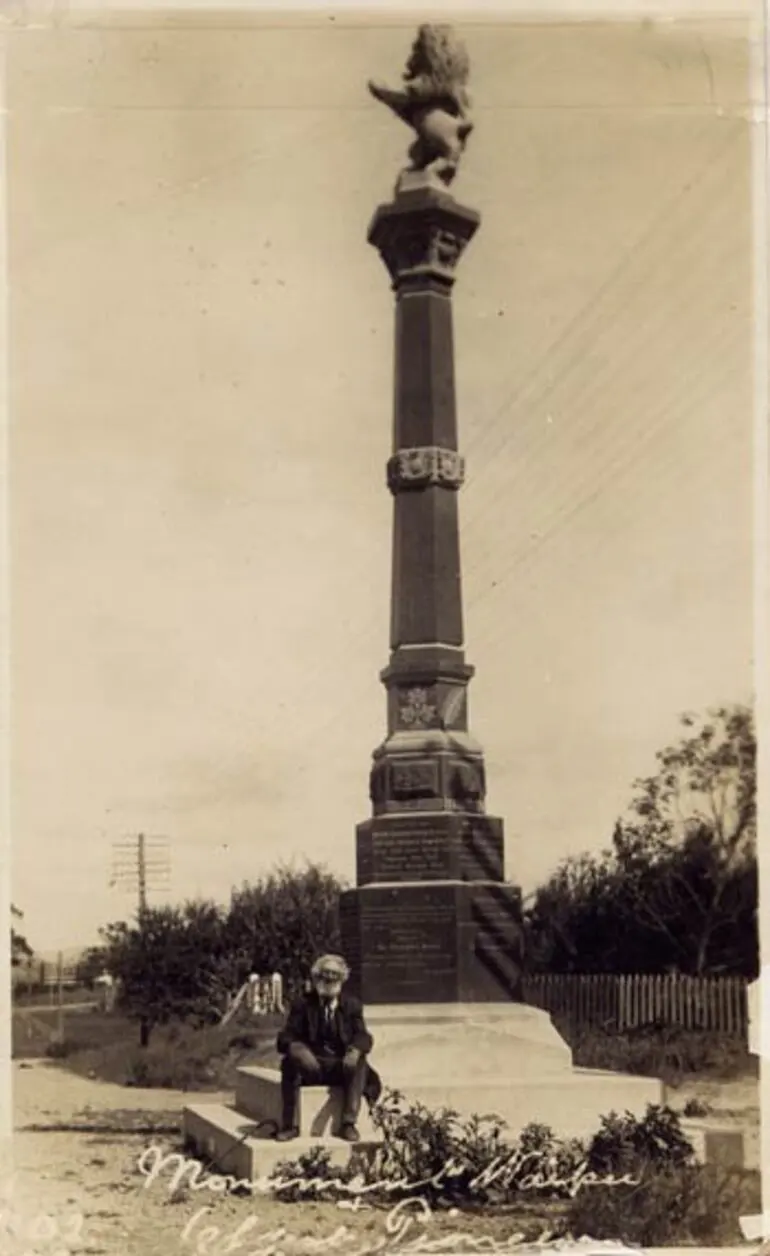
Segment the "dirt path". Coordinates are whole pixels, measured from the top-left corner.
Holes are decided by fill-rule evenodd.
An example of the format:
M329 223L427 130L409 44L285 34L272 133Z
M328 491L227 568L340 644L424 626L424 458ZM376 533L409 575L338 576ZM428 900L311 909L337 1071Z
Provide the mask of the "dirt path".
M136 1162L153 1142L167 1152L181 1152L178 1124L184 1104L195 1101L214 1102L225 1096L127 1088L82 1078L46 1061L14 1063L14 1106L15 1112L13 1208L27 1226L26 1238L9 1247L0 1232L1 1256L183 1256L225 1256L230 1250L238 1256L320 1256L325 1251L351 1256L360 1245L374 1243L383 1233L383 1212L344 1213L333 1204L304 1203L296 1205L256 1197L220 1196L207 1190L169 1195L166 1183L156 1182L149 1190ZM59 1238L32 1240L29 1225L47 1213L59 1224ZM237 1228L247 1223L252 1227L241 1245L228 1249L226 1244ZM212 1211L187 1238L184 1229L206 1205ZM346 1242L326 1242L344 1224L352 1233ZM202 1225L219 1227L219 1233L205 1238ZM471 1221L448 1222L467 1232ZM279 1226L288 1233L276 1237Z
M178 1149L179 1136L170 1132L192 1095L179 1092L131 1089L85 1079L45 1062L14 1063L13 1210L22 1220L27 1233L8 1254L52 1256L67 1253L88 1253L92 1256L166 1256L195 1248L181 1242L183 1226L204 1201L194 1197L173 1205L160 1189L146 1190L136 1163L144 1148L155 1141L169 1151ZM41 1214L49 1214L59 1228L56 1242L45 1237ZM231 1211L227 1200L217 1200L217 1214ZM41 1233L34 1239L30 1227L37 1218ZM209 1093L208 1102L219 1098Z

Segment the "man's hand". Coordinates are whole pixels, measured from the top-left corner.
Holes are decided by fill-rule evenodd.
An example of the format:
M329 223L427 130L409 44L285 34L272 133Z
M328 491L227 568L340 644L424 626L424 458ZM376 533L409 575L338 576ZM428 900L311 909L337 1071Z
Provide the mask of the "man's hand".
M356 1048L351 1046L347 1049L343 1058L343 1067L351 1070L356 1068L361 1058L361 1052Z

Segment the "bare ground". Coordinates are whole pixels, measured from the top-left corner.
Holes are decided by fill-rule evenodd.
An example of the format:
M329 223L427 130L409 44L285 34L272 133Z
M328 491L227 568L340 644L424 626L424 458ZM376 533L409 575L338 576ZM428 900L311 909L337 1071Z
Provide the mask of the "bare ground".
M168 1131L178 1126L181 1110L190 1101L215 1102L232 1096L122 1087L84 1078L44 1061L14 1062L14 1209L28 1221L45 1212L67 1223L69 1235L73 1213L83 1214L83 1225L79 1240L55 1247L49 1242L26 1242L13 1249L13 1256L64 1256L70 1252L98 1256L224 1256L228 1249L221 1245L251 1216L257 1220L237 1256L308 1253L315 1241L315 1254L326 1250L345 1256L385 1235L385 1211L369 1210L354 1214L331 1203L286 1203L264 1198L213 1195L209 1191L185 1192L173 1198L159 1181L148 1190L136 1164L143 1150L155 1142L169 1152L181 1152L180 1135ZM501 1239L521 1229L512 1219L444 1216L433 1218L431 1233L476 1232L493 1233ZM200 1208L209 1205L213 1211L186 1240L182 1231ZM219 1226L220 1233L199 1244L201 1224ZM343 1225L350 1232L322 1248L317 1240L328 1239ZM284 1226L287 1234L277 1237L278 1247L261 1237ZM409 1238L420 1228L415 1220Z

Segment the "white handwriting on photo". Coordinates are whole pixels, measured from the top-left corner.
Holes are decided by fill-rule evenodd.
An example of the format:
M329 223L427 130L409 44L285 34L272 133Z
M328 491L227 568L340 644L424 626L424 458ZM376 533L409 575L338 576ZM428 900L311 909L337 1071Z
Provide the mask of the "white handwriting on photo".
M459 1249L491 1253L542 1245L552 1237L548 1231L540 1235L535 1244L518 1231L503 1239L457 1231L430 1238L425 1229L433 1211L418 1191L437 1186L465 1172L464 1166L450 1162L429 1178L412 1182L405 1178L368 1183L360 1176L344 1181L337 1179L260 1177L253 1180L206 1172L195 1158L168 1152L154 1144L144 1149L136 1162L146 1190L161 1181L170 1196L183 1188L223 1195L239 1189L251 1194L277 1195L289 1189L316 1197L334 1189L343 1195L336 1206L354 1211L367 1207L366 1196L376 1193L415 1192L392 1207L385 1217L383 1234L348 1251L347 1256L370 1256L374 1253L414 1253L449 1252ZM210 1203L198 1209L182 1229L181 1242L198 1256L225 1256L240 1249L248 1237L248 1256L280 1256L285 1247L316 1253L335 1250L357 1242L359 1237L346 1226L340 1226L327 1236L316 1238L294 1236L284 1227L255 1234L260 1218L254 1213L227 1235L220 1226L203 1224L214 1210ZM535 1191L560 1188L573 1198L583 1187L638 1185L638 1179L631 1176L596 1175L582 1165L567 1178L559 1177L553 1164L536 1155L516 1151L506 1158L495 1159L473 1179L472 1185L478 1188L496 1184L503 1186L516 1180L518 1189ZM460 1215L453 1208L448 1215Z

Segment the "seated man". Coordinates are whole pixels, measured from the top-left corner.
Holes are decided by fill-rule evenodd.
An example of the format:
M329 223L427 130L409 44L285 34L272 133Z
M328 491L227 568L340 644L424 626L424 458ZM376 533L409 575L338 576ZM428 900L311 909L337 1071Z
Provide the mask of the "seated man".
M275 1137L281 1142L298 1137L298 1100L300 1085L335 1085L343 1087L344 1095L340 1136L347 1141L356 1142L360 1138L356 1125L362 1096L371 1104L377 1102L381 1089L380 1079L366 1060L374 1041L365 1026L362 1006L359 1000L341 991L350 973L344 958L336 955L324 955L315 962L311 971L312 989L293 1003L284 1028L277 1037L277 1049L281 1055L282 1127Z

